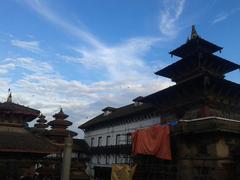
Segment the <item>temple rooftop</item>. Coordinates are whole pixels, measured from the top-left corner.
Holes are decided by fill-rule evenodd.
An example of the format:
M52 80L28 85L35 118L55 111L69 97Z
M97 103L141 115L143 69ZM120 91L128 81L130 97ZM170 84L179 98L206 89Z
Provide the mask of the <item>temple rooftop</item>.
M190 39L187 40L187 42L174 50L170 52L168 52L172 55L174 55L183 58L191 55L197 53L195 52L208 53L214 53L218 51L221 51L223 48L212 43L202 38L198 35L194 25L193 25Z

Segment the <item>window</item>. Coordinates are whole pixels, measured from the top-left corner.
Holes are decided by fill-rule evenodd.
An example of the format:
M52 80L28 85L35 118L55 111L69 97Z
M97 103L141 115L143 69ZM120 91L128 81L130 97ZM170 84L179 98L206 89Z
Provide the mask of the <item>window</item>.
M127 135L127 144L132 144L132 135L133 134L129 133Z
M98 146L102 146L102 137L98 137Z
M110 155L106 154L106 164L109 164Z
M116 145L120 145L120 134L117 134L116 137Z
M106 146L110 146L110 136L107 136L106 141Z
M91 147L95 146L94 145L94 138L92 136L91 141Z

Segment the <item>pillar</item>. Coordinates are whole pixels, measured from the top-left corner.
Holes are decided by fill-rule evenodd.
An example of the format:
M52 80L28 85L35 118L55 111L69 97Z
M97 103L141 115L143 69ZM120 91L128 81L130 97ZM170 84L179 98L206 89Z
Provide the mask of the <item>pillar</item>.
M67 137L66 139L65 137L65 144L63 156L62 169L61 176L61 180L69 180L70 178L71 161L72 149L73 139L71 137Z

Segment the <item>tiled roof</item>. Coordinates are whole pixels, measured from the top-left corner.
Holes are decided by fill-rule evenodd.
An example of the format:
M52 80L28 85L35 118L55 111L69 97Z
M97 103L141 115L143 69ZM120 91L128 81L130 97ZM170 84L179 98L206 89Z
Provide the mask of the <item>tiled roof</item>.
M5 103L0 103L0 112L3 113L20 114L24 115L28 117L28 118L25 120L30 121L36 118L40 113L40 111L21 105L10 102L3 102Z
M240 65L212 54L203 54L200 59L198 54L191 56L180 60L156 72L155 74L158 75L170 78L174 80L178 79L182 76L186 75L188 76L192 75L198 71L202 72L205 71L213 72L217 74L223 75L224 74L240 68Z
M188 41L184 44L174 50L170 52L168 52L172 55L178 56L183 58L191 55L197 53L195 52L209 53L213 53L217 51L219 51L224 48L218 46L199 37L195 38Z
M55 126L58 127L62 127L67 128L67 127L72 125L72 122L68 121L69 120L59 119L55 119L57 120L53 120L49 122L48 121L48 125L55 127Z
M110 121L114 121L118 119L119 118L125 118L129 116L133 115L137 113L142 112L145 110L153 109L153 106L149 104L144 104L137 106L133 105L135 104L133 103L119 108L117 108L111 113L107 115L103 115L105 114L103 113L90 120L79 126L80 129L85 129L85 128L93 126L103 122Z

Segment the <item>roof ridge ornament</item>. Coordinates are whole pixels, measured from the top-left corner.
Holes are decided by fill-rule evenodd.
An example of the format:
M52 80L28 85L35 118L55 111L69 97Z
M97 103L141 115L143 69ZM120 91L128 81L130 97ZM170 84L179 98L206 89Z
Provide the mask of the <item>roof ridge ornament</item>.
M7 101L8 102L12 103L12 95L10 87L8 90L8 94Z
M196 39L198 36L199 38L199 36L196 30L195 25L192 25L191 38L189 39L193 40L191 39Z

